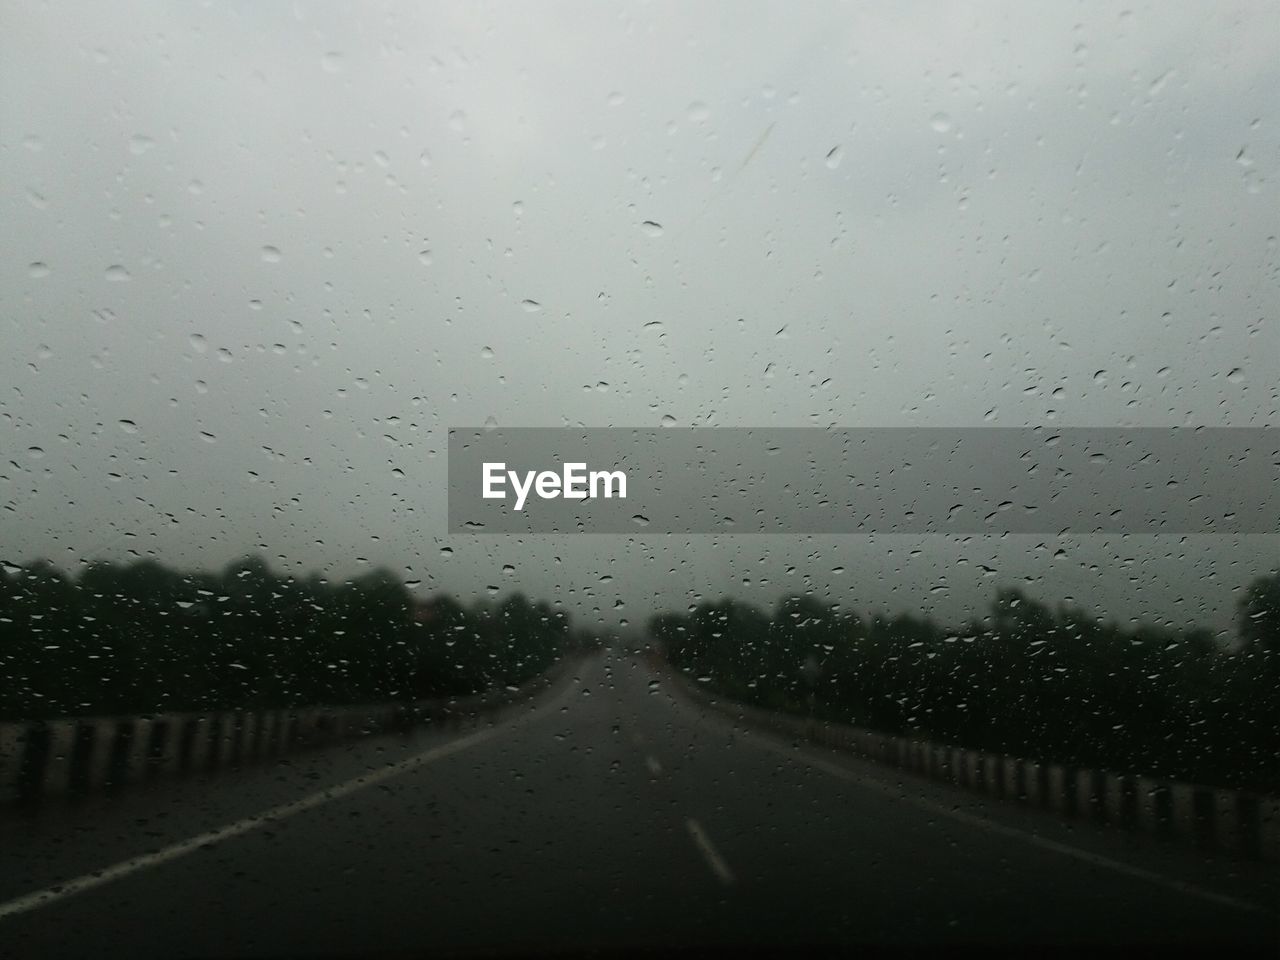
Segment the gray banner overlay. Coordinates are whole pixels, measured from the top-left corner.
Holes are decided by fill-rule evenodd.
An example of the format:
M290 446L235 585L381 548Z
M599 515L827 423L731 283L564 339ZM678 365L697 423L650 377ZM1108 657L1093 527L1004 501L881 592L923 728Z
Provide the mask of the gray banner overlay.
M448 532L494 534L869 534L1280 534L1280 430L1264 428L1036 428L597 428L458 428L450 430L448 449ZM579 500L563 497L568 463L570 492L596 493ZM517 486L527 490L519 511Z

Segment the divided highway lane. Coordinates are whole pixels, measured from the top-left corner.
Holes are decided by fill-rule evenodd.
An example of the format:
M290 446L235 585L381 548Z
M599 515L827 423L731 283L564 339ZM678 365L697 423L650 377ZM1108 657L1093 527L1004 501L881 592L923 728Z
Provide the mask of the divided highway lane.
M700 708L640 662L604 654L520 713L460 739L432 733L380 738L207 785L185 784L28 823L0 825L0 955L19 957L327 956L503 949L522 954L563 948L951 943L1212 943L1272 949L1280 942L1275 871L1260 865L1205 862L1181 852L1021 811L818 748L798 747Z

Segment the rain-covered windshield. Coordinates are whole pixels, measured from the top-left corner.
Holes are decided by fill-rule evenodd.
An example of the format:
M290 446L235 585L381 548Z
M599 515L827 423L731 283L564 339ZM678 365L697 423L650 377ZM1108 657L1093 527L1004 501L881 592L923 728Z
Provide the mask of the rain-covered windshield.
M241 957L583 953L1151 946L1268 952L1280 944L1280 551L1280 252L1280 18L1268 3L292 3L5 3L0 35L0 637L0 957Z

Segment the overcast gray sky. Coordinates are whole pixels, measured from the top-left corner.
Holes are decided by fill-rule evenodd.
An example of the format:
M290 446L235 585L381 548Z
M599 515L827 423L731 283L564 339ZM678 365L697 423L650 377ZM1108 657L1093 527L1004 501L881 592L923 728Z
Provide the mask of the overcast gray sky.
M1047 599L1071 597L1107 614L1229 625L1236 589L1277 563L1277 538L607 537L485 538L446 536L444 447L449 426L859 425L1275 425L1280 399L1279 19L1272 4L744 4L165 4L127 3L5 4L0 40L0 161L4 190L0 306L0 555L12 562L154 556L169 564L214 567L256 550L286 569L347 575L385 564L428 593L521 589L612 620L727 592L764 602L802 588L843 603L963 615L998 584L1018 584Z

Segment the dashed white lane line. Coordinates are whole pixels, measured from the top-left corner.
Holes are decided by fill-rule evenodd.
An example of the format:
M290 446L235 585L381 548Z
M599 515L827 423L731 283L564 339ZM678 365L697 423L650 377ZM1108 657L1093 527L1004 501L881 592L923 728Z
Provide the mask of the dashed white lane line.
M761 737L752 736L745 739L756 746L791 759L796 759L838 778L892 797L895 801L906 802L940 816L963 823L967 826L1023 841L1031 845L1105 869L1210 902L1249 912L1270 913L1267 909L1258 904L1238 899L1092 852L980 817L924 798L856 773L836 763L798 751L791 745L778 744Z
M661 774L662 768L658 760L652 756L646 756L646 765L652 775L657 776Z
M686 820L686 826L695 844L703 855L713 873L724 886L732 885L735 880L733 872L715 848L703 828L697 820L691 818Z
M205 832L156 851L125 860L100 870L0 903L0 920L30 911L126 877L143 870L173 861L208 846L227 840L344 797L483 743L500 735L540 714L559 708L576 689L576 684L570 683L564 692L533 711L522 712L504 723L483 729L430 749L373 772L368 773L286 804L282 804L216 829Z

